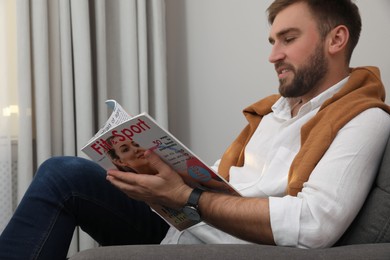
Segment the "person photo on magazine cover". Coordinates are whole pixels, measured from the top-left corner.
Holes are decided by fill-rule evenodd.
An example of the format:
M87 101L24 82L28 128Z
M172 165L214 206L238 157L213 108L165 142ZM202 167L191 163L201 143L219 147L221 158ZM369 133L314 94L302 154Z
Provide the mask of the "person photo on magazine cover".
M119 140L119 138L115 136L111 136L105 140L109 146L110 144L110 149L106 152L114 165L120 170L125 172L146 173L152 174L157 172L149 164L144 155L146 149L142 147L134 141L129 139Z
M149 163L144 154L147 149L141 146L136 142L127 138L122 140L119 136L111 136L106 139L107 144L111 147L106 152L109 156L111 162L115 165L117 169L121 171L137 173L156 174L157 172ZM180 175L187 184L205 190L222 191L220 192L226 191L227 187L222 181L218 180L215 174L209 173L209 178L205 179L205 181L201 181L190 176L189 172L179 172ZM195 167L203 164L194 158L188 158L188 161Z

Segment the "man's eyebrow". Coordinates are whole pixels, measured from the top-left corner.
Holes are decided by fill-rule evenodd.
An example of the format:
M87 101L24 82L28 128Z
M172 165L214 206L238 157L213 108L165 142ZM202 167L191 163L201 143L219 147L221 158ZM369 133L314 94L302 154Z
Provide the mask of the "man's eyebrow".
M301 31L297 28L291 27L292 28L287 28L280 31L276 34L276 38L280 38L285 35L292 32L295 32L296 33ZM268 40L272 45L275 41L275 39L274 38L270 36L268 39Z

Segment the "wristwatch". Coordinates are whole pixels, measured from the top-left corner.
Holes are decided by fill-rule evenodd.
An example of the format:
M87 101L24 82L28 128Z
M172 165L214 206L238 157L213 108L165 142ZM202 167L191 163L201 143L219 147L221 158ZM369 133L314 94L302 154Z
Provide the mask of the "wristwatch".
M188 200L186 204L183 209L184 214L191 220L198 221L202 220L201 219L201 216L199 211L198 208L198 204L200 197L203 192L203 190L198 188L194 188L190 195Z

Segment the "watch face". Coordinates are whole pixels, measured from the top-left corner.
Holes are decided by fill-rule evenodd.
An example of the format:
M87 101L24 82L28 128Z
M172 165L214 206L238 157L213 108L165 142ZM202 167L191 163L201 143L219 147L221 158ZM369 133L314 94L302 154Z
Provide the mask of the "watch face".
M199 220L201 219L199 214L196 208L191 206L185 206L183 209L183 211L187 217L191 220L197 221L201 221Z

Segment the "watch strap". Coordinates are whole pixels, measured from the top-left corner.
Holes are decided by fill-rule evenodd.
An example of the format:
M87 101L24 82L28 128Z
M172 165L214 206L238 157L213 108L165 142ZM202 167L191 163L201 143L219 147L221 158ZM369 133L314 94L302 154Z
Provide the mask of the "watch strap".
M194 208L198 208L198 205L200 197L203 192L203 190L199 188L194 188L191 193L189 197L186 205L196 207Z

